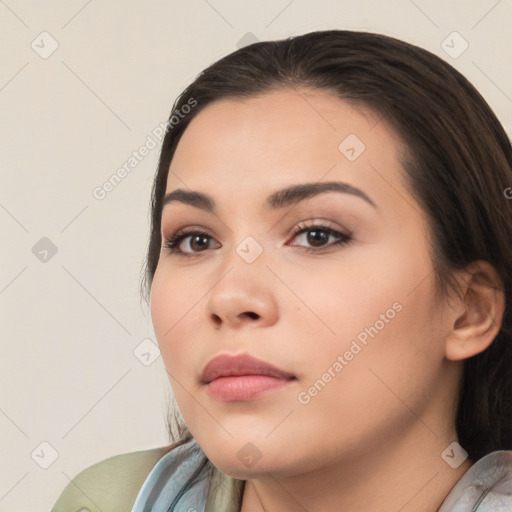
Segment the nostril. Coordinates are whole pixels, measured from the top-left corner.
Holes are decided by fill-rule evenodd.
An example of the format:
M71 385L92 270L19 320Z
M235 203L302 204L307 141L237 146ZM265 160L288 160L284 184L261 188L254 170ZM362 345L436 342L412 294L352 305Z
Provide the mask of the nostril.
M241 314L249 317L253 319L255 319L259 318L259 315L253 312L245 312Z

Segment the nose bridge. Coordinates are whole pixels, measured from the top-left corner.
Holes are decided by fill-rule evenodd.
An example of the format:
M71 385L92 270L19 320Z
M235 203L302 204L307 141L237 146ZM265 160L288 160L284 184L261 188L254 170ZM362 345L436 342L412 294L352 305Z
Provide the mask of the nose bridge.
M258 220L256 206L246 205L246 208L242 208L232 213L233 219L236 218L229 235L229 243L227 247L223 249L223 265L226 271L234 266L237 271L251 273L257 268L262 273L266 271L265 264L268 255L265 250L265 239L268 235L265 231L262 220ZM229 247L228 251L225 250Z
M218 280L211 290L207 304L207 313L214 321L217 327L223 323L235 325L248 321L257 321L259 325L268 325L276 321L277 313L277 304L272 285L272 275L266 267L265 251L262 243L258 242L254 236L249 235L244 237L238 244L234 244L232 250L224 258L221 266L222 270Z

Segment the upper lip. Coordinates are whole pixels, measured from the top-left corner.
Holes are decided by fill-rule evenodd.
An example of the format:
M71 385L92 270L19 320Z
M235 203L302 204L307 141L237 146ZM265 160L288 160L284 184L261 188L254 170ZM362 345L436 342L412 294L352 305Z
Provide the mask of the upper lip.
M255 358L247 354L234 355L222 354L211 359L204 369L202 375L202 381L207 384L220 377L251 375L263 375L286 379L293 379L294 375L278 368L264 361Z

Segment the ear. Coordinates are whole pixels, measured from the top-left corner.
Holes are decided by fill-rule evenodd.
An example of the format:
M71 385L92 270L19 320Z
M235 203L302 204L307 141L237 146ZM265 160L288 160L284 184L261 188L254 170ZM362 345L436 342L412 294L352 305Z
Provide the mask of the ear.
M461 295L456 300L456 306L453 311L453 326L446 339L445 348L446 358L450 360L462 360L474 356L489 347L501 328L505 306L504 286L501 279L492 265L485 261L479 260L469 265L464 271L460 271L460 276L458 281L461 286Z

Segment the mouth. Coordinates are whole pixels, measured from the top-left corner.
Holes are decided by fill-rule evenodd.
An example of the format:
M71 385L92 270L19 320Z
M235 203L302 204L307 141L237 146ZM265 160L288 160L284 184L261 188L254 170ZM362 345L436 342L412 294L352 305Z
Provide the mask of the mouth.
M236 401L250 401L270 392L281 388L298 379L294 375L278 368L266 362L245 354L233 356L225 354L213 358L205 367L202 376L202 384L206 386L208 394L214 399L227 402Z

